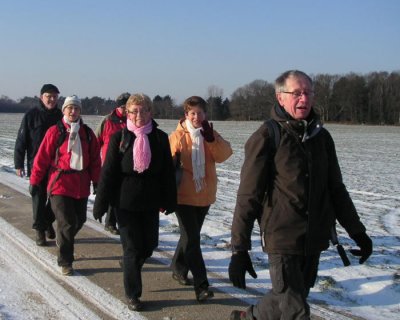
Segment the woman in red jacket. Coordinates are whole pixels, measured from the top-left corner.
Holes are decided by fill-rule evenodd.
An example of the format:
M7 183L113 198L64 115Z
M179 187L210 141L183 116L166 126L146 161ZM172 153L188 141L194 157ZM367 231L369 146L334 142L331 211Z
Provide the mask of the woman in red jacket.
M86 221L87 203L90 192L90 184L92 180L94 188L97 184L101 168L100 151L96 137L92 130L84 124L81 118L81 100L76 96L71 96L66 98L62 107L63 119L57 124L49 128L35 158L32 173L30 179L30 191L32 195L39 191L41 180L49 173L47 188L47 193L57 221L56 240L58 248L58 264L63 275L73 275L72 264L74 260L74 239L76 235Z

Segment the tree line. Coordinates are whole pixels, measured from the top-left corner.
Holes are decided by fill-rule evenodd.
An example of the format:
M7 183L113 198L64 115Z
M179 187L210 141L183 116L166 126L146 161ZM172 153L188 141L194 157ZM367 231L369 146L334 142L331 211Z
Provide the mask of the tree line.
M363 75L354 73L343 75L337 75L321 74L313 75L315 99L314 106L324 122L332 122L362 124L400 124L400 71L390 72L374 72ZM229 98L223 98L223 90L215 86L209 86L207 95L208 109L208 116L210 120L248 120L261 121L269 118L271 108L276 104L274 84L264 80L255 80L250 83L236 89ZM183 105L177 105L169 95L164 96L156 95L153 99L153 114L155 119L177 119L183 116ZM115 101L96 96L91 98L82 98L83 114L105 115L115 108ZM0 96L0 112L17 113L25 112L29 109L37 105L39 97L24 97L17 102L5 96ZM60 106L65 98L60 96Z

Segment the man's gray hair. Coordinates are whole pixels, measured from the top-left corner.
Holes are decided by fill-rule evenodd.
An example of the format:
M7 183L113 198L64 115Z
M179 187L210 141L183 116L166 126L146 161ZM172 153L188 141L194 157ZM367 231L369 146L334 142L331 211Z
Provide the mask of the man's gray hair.
M303 72L298 70L288 70L280 75L275 81L275 91L276 93L285 91L286 80L291 77L298 78L303 78L310 82L311 87L313 87L313 82L310 76Z

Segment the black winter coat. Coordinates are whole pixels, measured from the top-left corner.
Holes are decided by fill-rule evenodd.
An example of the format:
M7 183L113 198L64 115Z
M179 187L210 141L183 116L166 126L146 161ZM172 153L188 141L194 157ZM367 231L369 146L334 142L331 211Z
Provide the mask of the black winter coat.
M20 129L19 129L15 145L14 156L14 161L15 169L24 169L24 165L25 153L27 160L27 175L30 176L34 158L45 135L48 129L62 119L63 115L60 109L56 107L50 110L45 108L45 107L40 101L40 106L33 108L26 112L21 122Z
M136 137L134 134L126 129L116 132L111 138L108 148L106 158L102 169L93 211L94 215L106 213L109 203L113 206L133 213L140 211L157 211L161 208L165 209L169 212L174 212L176 207L177 199L177 191L175 177L175 173L167 134L161 130L157 128L157 124L153 120L153 130L148 135L151 151L151 160L149 168L143 172L139 173L133 170L133 144ZM122 134L125 135L124 141L129 136L130 142L125 152L120 152L120 146Z
M324 129L313 111L307 121L297 121L292 118L278 105L272 112L272 118L280 123L281 136L280 145L277 149L272 164L267 163L270 142L267 126L263 125L247 140L245 147L245 158L241 173L241 180L238 192L232 227L232 245L234 250L251 250L251 232L255 220L259 220L264 250L269 253L305 255L316 254L328 248L331 229L337 219L350 235L365 232L365 227L361 222L351 199L343 183L333 140L328 131ZM268 177L272 177L272 186L268 185ZM270 197L266 196L268 187L271 189Z

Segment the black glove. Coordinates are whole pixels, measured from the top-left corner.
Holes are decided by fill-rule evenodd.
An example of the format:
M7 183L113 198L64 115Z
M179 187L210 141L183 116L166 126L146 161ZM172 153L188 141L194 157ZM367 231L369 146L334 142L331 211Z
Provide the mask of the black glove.
M38 192L39 193L41 189L40 185L29 185L29 192L31 196L35 196Z
M106 203L101 203L103 202L99 200L101 199L97 196L95 199L95 201L93 207L93 215L94 219L100 221L98 222L102 223L102 218L107 211L108 209L108 204Z
M229 278L235 287L245 289L246 287L245 277L246 271L254 278L257 278L257 275L254 269L249 255L247 251L238 251L233 253L231 259L228 270L229 274Z
M368 235L364 232L363 233L359 233L352 236L351 237L356 243L360 248L361 249L351 249L350 252L355 256L359 256L360 258L359 263L362 264L369 258L372 253L373 249L373 246L372 241Z
M207 120L203 120L202 123L202 128L200 131L202 135L207 142L212 142L215 140L214 135L213 128L213 124L208 122Z
M174 212L175 211L173 211L169 209L160 208L159 211L159 212L164 214L167 215L168 215Z
M93 193L91 194L96 195L97 190L97 186L98 184L93 182L92 184L93 186Z

